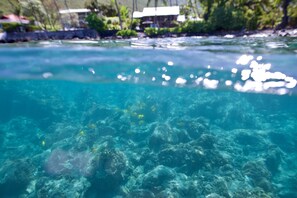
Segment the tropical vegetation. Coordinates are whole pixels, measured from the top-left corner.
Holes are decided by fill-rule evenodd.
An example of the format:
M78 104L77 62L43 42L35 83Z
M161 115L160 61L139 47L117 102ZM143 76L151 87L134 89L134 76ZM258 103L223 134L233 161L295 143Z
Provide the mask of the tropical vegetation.
M138 36L137 35L137 32L135 30L125 29L127 30L122 30L118 31L116 35L119 36L121 36L125 38L134 37Z
M142 9L145 4L153 6L174 5L180 5L182 14L186 15L187 20L183 23L178 24L175 28L148 28L144 30L147 35L164 35L168 33L188 33L192 34L216 32L221 31L229 31L252 30L270 28L280 29L288 27L297 27L297 0L189 0L185 1L175 0L164 0L151 2L151 0L129 0L127 4L122 0L83 0L85 1L72 0L1 0L0 5L0 16L4 14L12 13L25 16L30 19L30 23L31 29L56 30L61 29L62 25L62 21L68 21L71 26L77 26L78 22L78 17L74 14L65 17L60 15L58 11L61 9L77 8L79 6L90 9L92 11L86 19L88 27L96 30L100 32L108 30L123 30L117 35L133 35L136 33L128 30L134 30L139 21L133 19L132 15L133 11ZM19 25L13 24L8 29Z

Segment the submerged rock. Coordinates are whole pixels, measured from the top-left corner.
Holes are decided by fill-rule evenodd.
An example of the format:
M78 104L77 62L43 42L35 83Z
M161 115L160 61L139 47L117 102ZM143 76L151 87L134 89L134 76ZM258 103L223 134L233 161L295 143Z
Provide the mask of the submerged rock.
M279 167L281 163L282 157L283 154L279 148L270 148L268 153L265 158L265 162L266 166L273 176L274 175L278 172Z
M92 186L90 190L91 192L89 193L97 194L99 197L100 194L113 193L120 189L120 185L123 183L126 178L126 171L129 169L128 162L126 155L122 152L118 150L105 148L106 149L100 152L95 161L95 170L94 168L95 174L90 177L89 177L92 184Z
M214 147L215 142L216 144L216 140L214 136L209 134L202 134L198 140L198 144L204 148L205 149L213 149Z
M271 141L271 142L275 144L284 151L289 153L297 151L296 150L296 145L294 143L294 139L295 139L290 133L280 132L273 131L268 134Z
M0 171L0 197L17 197L21 194L25 193L25 191L30 182L34 177L34 176L36 169L32 163L31 160L27 159L21 159L23 160L19 160L11 161L7 160L4 164L2 164Z
M151 123L159 120L160 117L168 114L169 111L168 106L165 101L160 101L158 96L156 95L145 95L141 97L143 98L137 98L134 102L133 99L128 101L126 105L127 107L127 112L130 118L131 123L141 125L147 123Z
M74 179L66 178L55 180L48 178L41 178L36 184L36 197L40 198L47 197L59 198L66 197L64 198L72 197L74 198L85 197L86 193L86 192L90 186L91 186L89 181L85 178L83 177L82 177Z
M84 116L83 120L85 125L89 125L96 124L96 122L101 121L103 121L113 116L116 112L110 108L105 107L101 106L96 106L89 109L89 110Z
M150 136L149 140L149 144L150 148L157 149L167 144L175 144L179 142L177 131L173 129L167 124L160 124L155 127L155 128L152 135Z
M237 134L235 136L235 141L239 144L245 146L249 145L250 146L258 146L262 144L263 144L262 138L260 137L259 136L259 135L251 133L251 132L243 130L239 130Z
M94 154L91 153L86 151L82 152L66 151L59 149L57 149L52 151L50 155L46 161L45 166L46 173L50 175L55 177L62 176L81 177L82 176L89 177L93 175L94 173L94 167L93 163L94 159Z
M190 145L186 145L180 144L175 146L171 146L167 148L162 150L158 155L159 162L164 165L170 167L175 167L182 168L182 170L188 172L192 172L200 169L205 163L205 157L203 149L198 147L194 147Z
M249 177L250 178L251 178L255 186L257 186L263 189L264 191L269 192L273 190L273 188L271 182L271 178L272 178L271 174L266 167L263 161L250 161L243 165L243 173Z
M219 195L215 193L213 193L206 195L206 197L204 198L224 198L224 197Z
M155 197L154 193L148 190L142 189L138 189L131 191L127 196L127 198L155 198Z
M173 126L180 130L186 130L187 135L191 141L199 138L203 133L209 133L209 127L207 121L203 118L201 117L193 119L194 118L183 117L185 118L174 118L171 122Z
M154 191L152 192L158 191L165 188L163 187L166 186L169 181L175 178L175 171L165 166L161 165L159 165L151 171L149 172L143 177L142 186L144 189L148 189Z

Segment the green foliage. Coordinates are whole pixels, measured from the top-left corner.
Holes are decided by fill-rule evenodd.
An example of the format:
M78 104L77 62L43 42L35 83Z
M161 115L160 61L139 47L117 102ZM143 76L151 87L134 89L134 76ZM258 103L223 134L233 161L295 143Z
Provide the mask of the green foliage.
M118 17L107 17L109 18L105 18L106 29L109 30L120 30L120 27Z
M154 36L158 35L158 30L160 29L156 28L145 28L144 33L148 36Z
M98 16L97 14L93 13L92 13L87 16L86 20L88 24L89 28L96 30L99 34L100 33L106 30L107 28L103 18Z
M140 19L133 19L132 24L132 29L136 29L137 25L138 27L140 23Z
M256 11L251 10L247 10L245 14L246 21L246 25L245 26L247 30L256 30L258 27L259 20L258 15L254 12Z
M127 29L128 30L122 30L118 31L116 35L119 36L121 36L125 38L130 37L136 37L137 36L137 32L135 30L131 30Z
M3 23L2 26L3 26L3 30L10 33L11 32L15 32L19 31L19 29L21 25L18 23Z
M260 29L267 28L273 28L278 24L281 22L282 15L280 11L273 11L275 12L271 12L264 14L263 14L259 16L260 22L259 27Z
M95 12L95 10L99 10L99 2L96 0L86 0L84 4L84 7L92 11L93 12Z
M285 0L205 0L187 0L181 7L181 13L187 16L195 16L204 17L205 21L201 22L185 23L175 30L175 32L206 33L216 31L226 31L246 29L251 30L266 28L273 28L282 22L283 10L282 4ZM53 29L58 27L60 21L57 9L77 8L88 7L90 6L97 9L101 15L110 17L117 16L115 1L90 0L4 0L0 0L0 9L5 14L13 13L19 15L24 15L28 17L34 17L34 21L40 22L40 26L44 29ZM129 20L129 10L132 10L132 5L131 1L117 0L122 18L122 23L123 29L127 28L131 25L132 29L136 27L136 23ZM297 27L297 0L289 0L288 10L289 26L293 27ZM137 2L138 8L140 12L147 2L147 0L138 0ZM108 29L120 29L118 24L108 23ZM157 30L158 35L163 31ZM77 22L76 18L71 21ZM149 31L153 32L156 30L151 30ZM171 28L169 32L173 31Z
M189 16L191 13L191 7L187 5L181 5L180 8L180 14L183 15Z
M127 7L125 6L121 6L120 9L121 16L123 21L127 20L128 18L129 20L129 11Z
M103 16L112 17L116 16L117 14L116 10L112 4L100 4L99 6L99 10L101 10L101 13Z
M197 25L197 22L187 22L179 26L171 28L145 28L144 32L147 36L152 37L161 36L171 34L189 33L200 33L202 32L198 29L194 29L197 28L193 26ZM204 32L206 32L205 30Z
M41 27L34 25L26 25L25 28L26 32L41 31L42 30Z
M78 14L74 13L70 13L72 14L65 14L61 16L61 21L64 27L68 28L79 27L79 21Z
M3 26L3 30L10 33L13 32L19 32L22 25L22 29L26 31L26 32L30 32L40 30L42 30L39 26L28 24L11 23L10 23L3 23L2 26Z
M181 25L181 32L186 33L194 34L201 33L205 33L212 32L214 30L212 25L210 25L210 23L203 21L187 21Z
M288 11L288 15L292 17L289 19L289 25L292 27L297 27L297 1L295 1L294 4L293 3L291 7L289 7Z
M217 31L224 30L230 31L231 30L239 30L244 28L245 26L245 19L243 14L240 10L236 10L230 7L219 7L215 8L210 17L209 20L213 27L213 29Z
M46 23L46 13L45 9L42 4L39 0L29 0L25 1L21 1L21 5L22 11L25 16L33 16L37 22Z
M89 9L93 12L97 12L103 15L104 16L109 17L113 17L117 15L116 11L113 5L109 2L109 4L107 4L100 2L97 0L86 0L84 6L85 8Z
M203 12L202 14L205 20L212 26L214 31L224 31L239 30L243 29L252 30L266 28L273 28L282 22L282 18L284 14L284 10L283 5L286 0L264 0L260 1L240 0L200 0ZM294 16L293 12L297 12L296 0L288 0L288 10L289 22L294 22Z
M18 0L0 0L0 10L4 11L3 12L3 14L9 14L13 13L15 14L19 13L19 6L20 8Z
M165 35L171 33L175 33L175 30L177 29L173 28L145 28L144 32L147 36L152 37Z

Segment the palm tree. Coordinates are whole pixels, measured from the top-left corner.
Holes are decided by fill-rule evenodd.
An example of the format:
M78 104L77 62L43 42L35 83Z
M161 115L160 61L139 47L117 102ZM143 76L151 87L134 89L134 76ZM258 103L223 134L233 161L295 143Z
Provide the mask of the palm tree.
M162 2L166 7L167 5L167 1L166 0L162 0ZM151 2L151 0L148 0L147 3L146 7L150 7L149 6ZM159 2L158 1L158 0L153 1L155 2L155 7L157 7Z
M69 10L69 6L68 5L67 0L64 0L64 4L67 10ZM70 12L69 15L71 21L71 24L74 24L73 16Z
M283 14L281 23L278 25L276 27L277 30L285 28L288 24L288 7L291 1L292 0L277 0L276 3L281 4Z
M43 1L45 0L40 0L44 9L46 16L47 19L49 23L53 30L55 28L52 22L52 20L49 14L49 11L47 6L45 2Z
M138 10L138 4L137 0L135 0L135 5L137 12Z
M61 26L62 24L62 18L61 14L59 10L59 7L56 1L57 0L53 0L53 3L55 7L58 14L58 18L60 22Z
M193 13L196 18L198 15L198 14L196 10L196 5L195 0L187 0L187 8L188 6L191 12L192 15Z
M120 26L121 31L123 28L123 24L121 15L120 8L119 8L117 0L112 0L112 2L114 2L117 12L119 20Z
M203 17L204 17L204 20L207 21L210 15L212 6L213 6L214 0L202 0L200 1L202 5L204 5L206 11Z
M135 0L132 0L132 12L131 17L130 28L132 31L133 19L133 15L135 8Z

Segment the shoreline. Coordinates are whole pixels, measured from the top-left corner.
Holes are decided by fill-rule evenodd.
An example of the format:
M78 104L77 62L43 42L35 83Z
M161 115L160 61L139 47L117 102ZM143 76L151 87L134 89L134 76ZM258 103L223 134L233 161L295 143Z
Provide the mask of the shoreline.
M176 37L184 37L199 36L203 36L207 37L212 36L218 36L230 38L236 37L253 36L253 35L256 37L262 35L263 38L265 34L268 37L272 36L289 37L297 37L297 28L295 29L287 29L279 30L269 29L263 30L243 31L225 31L210 33L192 34L190 33L174 34L171 33L163 35L159 35L151 37L149 38L157 38Z
M28 32L20 33L22 32L8 33L0 33L0 43L13 43L24 42L37 41L60 40L105 40L126 39L130 39L120 36L116 36L116 31L107 31L99 35L95 30L87 29L81 30L62 31L48 32ZM174 34L170 33L162 35L157 35L149 37L142 32L138 32L138 36L135 38L175 38L180 37L203 36L220 36L228 38L241 37L247 36L258 37L268 37L272 36L287 37L297 37L297 29L286 29L280 30L269 29L265 30L243 31L220 32L197 34L186 33L178 34Z

